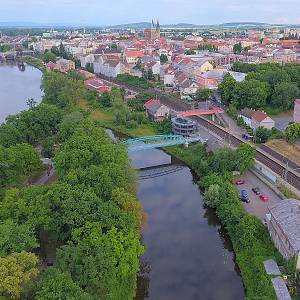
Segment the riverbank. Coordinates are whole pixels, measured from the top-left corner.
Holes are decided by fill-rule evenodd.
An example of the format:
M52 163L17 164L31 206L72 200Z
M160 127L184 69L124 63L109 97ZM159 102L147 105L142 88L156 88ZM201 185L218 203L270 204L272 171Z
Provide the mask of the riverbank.
M45 71L45 67L43 61L37 58L35 58L30 56L26 56L24 57L23 58L24 62L38 69L43 72Z
M209 191L214 184L218 183L220 190L222 187L222 193L218 192L215 198L217 205L214 207L220 220L231 238L234 248L236 254L237 262L241 271L248 299L257 299L258 295L262 299L275 299L274 289L271 285L270 278L268 278L264 271L262 261L268 258L275 258L280 264L281 258L272 244L265 228L256 218L250 216L246 213L241 205L238 194L226 176L219 176L215 174L213 178L207 178L203 181L203 173L199 172L199 165L205 163L209 157L204 155L203 146L192 146L187 149L180 147L170 148L168 151L187 163L200 177L200 185L205 191ZM104 110L95 109L86 102L80 108L89 113L94 120L97 120L98 125L104 126L131 136L155 134L157 131L153 128L146 133L145 129L140 124L135 128L128 128L124 126L116 126L113 122L113 115Z
M236 256L237 263L240 269L248 299L254 299L258 295L262 295L262 299L276 299L275 293L270 278L266 274L263 265L264 260L271 258L282 264L284 263L281 257L273 245L268 233L266 229L258 219L247 214L240 203L239 196L234 186L228 182L227 192L221 195L223 201L226 193L228 194L227 201L235 204L227 207L214 207L221 222L226 229L231 239ZM210 185L204 187L202 182L203 174L199 173L195 166L199 160L199 156L203 155L204 146L191 146L187 148L177 146L165 149L165 151L179 159L195 171L200 178L199 186L203 187L205 191L210 189ZM113 126L112 120L99 123L105 126L122 133L131 136L141 135L138 130L119 127ZM237 237L236 232L245 237L246 236L253 237L247 243L252 244L249 248ZM240 221L231 223L232 216L235 216ZM152 134L159 133L153 128ZM244 225L241 220L246 220ZM254 225L251 228L250 224Z

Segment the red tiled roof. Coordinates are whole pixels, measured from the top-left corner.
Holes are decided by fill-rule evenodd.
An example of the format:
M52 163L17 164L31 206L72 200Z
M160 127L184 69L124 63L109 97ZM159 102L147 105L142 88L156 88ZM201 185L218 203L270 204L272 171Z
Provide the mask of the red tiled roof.
M252 116L252 118L259 122L259 123L261 122L269 116L264 112L260 111L256 111Z
M156 103L160 104L160 99L150 99L150 100L144 103L144 107L146 107L146 108Z
M130 51L126 51L125 54L126 57L143 57L144 55L144 51L138 50L128 50Z

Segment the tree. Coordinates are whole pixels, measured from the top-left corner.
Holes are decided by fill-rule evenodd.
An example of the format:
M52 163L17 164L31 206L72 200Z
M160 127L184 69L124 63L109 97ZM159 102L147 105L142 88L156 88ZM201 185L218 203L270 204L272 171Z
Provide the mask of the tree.
M100 97L100 104L104 107L111 107L112 105L112 100L109 92L104 92Z
M0 148L0 160L6 167L3 171L0 181L0 186L11 185L18 183L25 179L25 178L42 169L42 164L40 160L38 152L31 145L23 143L24 144L18 144L14 146L10 146L9 148Z
M238 43L233 46L233 52L236 54L240 54L242 51L242 47L241 42Z
M94 68L92 63L87 63L85 68L86 68L87 71L91 73L94 73Z
M160 57L160 62L163 64L167 62L168 62L168 56L164 54L161 54Z
M45 52L42 58L42 60L46 63L52 62L55 63L56 61L56 55L51 52L47 51L48 52Z
M58 47L57 46L53 46L51 49L51 51L55 56L59 57L60 56L60 52Z
M205 190L204 196L204 200L206 205L212 208L216 208L218 205L219 201L221 201L221 193L220 195L221 190L219 185L217 184L211 184L208 189Z
M13 253L5 257L0 257L0 294L4 296L6 300L7 299L12 299L19 298L21 294L23 288L32 280L37 276L38 272L37 266L38 262L38 259L35 254L29 253L23 251L19 253Z
M47 137L43 143L42 153L41 151L41 153L43 157L48 158L52 158L54 155L55 151L55 147L54 138L52 137Z
M235 103L237 103L238 108L242 108L247 107L255 109L259 109L265 107L266 103L269 93L269 86L267 83L256 80L246 80L242 82L237 83L234 88L233 93L233 98Z
M195 51L191 49L192 50L186 50L184 54L187 55L194 55L197 53Z
M19 252L24 250L27 251L37 247L38 245L35 235L35 231L31 224L27 223L19 224L10 218L0 222L0 256L5 256L10 254L14 252Z
M258 127L255 132L255 136L256 142L260 143L264 143L267 142L271 134L269 130L266 128L262 127Z
M104 234L98 223L87 223L84 227L74 230L72 236L72 242L58 250L58 267L62 270L69 272L76 283L82 287L95 298L100 299L107 299L108 295L110 299L124 299L128 300L133 298L135 294L136 284L136 276L139 266L138 257L143 253L143 248L140 243L138 235L133 231L119 231L113 227Z
M26 102L26 103L29 108L30 109L34 109L36 107L37 101L34 100L34 98L29 98Z
M224 148L217 149L212 157L209 158L209 166L211 171L214 172L218 172L220 173L236 171L237 169L237 159L236 152L232 149L228 147L222 147Z
M288 82L282 82L275 85L275 87L274 92L271 98L271 104L284 110L290 109L293 107L295 99L297 99L300 95L300 90L297 85L296 83Z
M294 123L287 128L286 133L286 138L289 143L293 144L300 139L300 123Z
M249 145L247 144L241 144L236 151L236 154L238 162L238 167L239 171L243 173L253 166L254 165L255 149Z
M224 76L222 83L218 85L218 88L219 90L221 95L222 101L224 104L228 104L232 102L233 100L233 96L234 96L233 92L237 83L233 76L228 73Z
M204 89L198 89L196 95L196 99L202 101L209 100L210 97L213 96L213 91L207 88L202 88Z
M64 300L66 299L71 300L75 300L79 299L84 300L92 300L93 298L81 288L78 284L74 282L72 278L68 272L65 272L56 268L51 267L44 271L38 279L33 291L30 291L30 299L41 300Z

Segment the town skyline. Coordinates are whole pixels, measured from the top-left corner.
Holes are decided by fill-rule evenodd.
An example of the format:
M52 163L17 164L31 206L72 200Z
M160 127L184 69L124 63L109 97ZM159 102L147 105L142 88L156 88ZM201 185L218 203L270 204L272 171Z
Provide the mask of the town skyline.
M242 3L242 1L232 0L228 1L220 0L214 0L207 3L199 3L194 0L183 1L179 0L172 1L168 0L154 0L150 3L145 1L129 0L122 1L122 5L116 2L101 1L91 0L87 6L83 1L75 0L62 0L64 1L53 0L52 4L46 8L44 1L38 0L29 0L25 3L21 3L17 0L12 0L9 5L2 5L0 16L1 22L18 22L22 23L55 24L81 25L92 26L105 26L150 21L153 17L159 19L161 24L166 24L189 23L199 25L206 25L219 24L231 22L258 22L274 24L300 24L300 18L296 8L298 0L274 0L276 1L267 0L261 1L255 0L250 3ZM30 11L26 8L31 7Z

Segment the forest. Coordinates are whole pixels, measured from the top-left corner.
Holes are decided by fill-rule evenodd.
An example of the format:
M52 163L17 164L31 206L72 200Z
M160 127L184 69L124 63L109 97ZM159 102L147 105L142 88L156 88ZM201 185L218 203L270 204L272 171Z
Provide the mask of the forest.
M0 213L0 296L4 299L132 299L135 294L137 273L139 268L139 257L145 249L140 241L140 231L145 219L142 208L136 197L136 176L130 165L126 149L118 144L113 144L103 129L89 118L89 113L82 111L78 106L78 102L93 96L84 87L82 81L54 72L45 72L42 85L45 94L42 103L16 115L8 117L5 123L0 126L0 172L1 178ZM33 178L44 169L40 158L46 155L53 158L57 179L51 184L45 185L28 184L28 178Z

